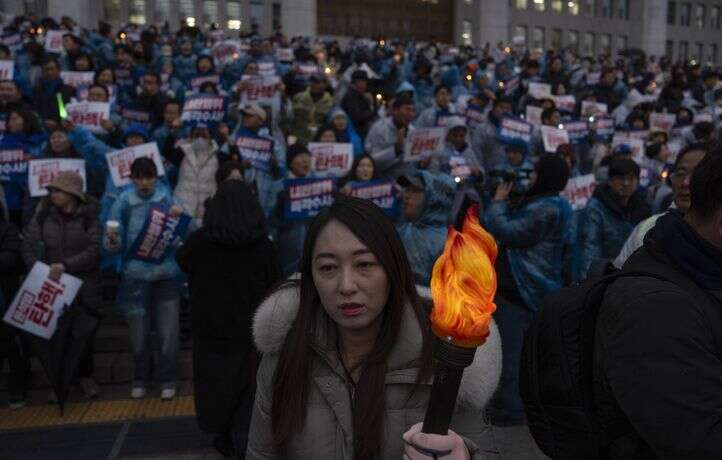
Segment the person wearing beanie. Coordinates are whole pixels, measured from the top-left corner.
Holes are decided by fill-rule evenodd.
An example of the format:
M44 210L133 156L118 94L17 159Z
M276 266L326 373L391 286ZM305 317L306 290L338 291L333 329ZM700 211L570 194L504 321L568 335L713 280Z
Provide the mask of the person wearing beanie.
M559 194L566 186L569 176L569 169L565 160L557 155L549 155L539 160L531 176L531 186L519 205L512 207L508 202L513 183L503 183L497 188L493 201L484 214L483 219L486 227L496 240L500 249L496 264L498 283L496 302L498 307L493 317L500 329L503 356L502 375L498 390L487 409L493 425L515 425L524 423L523 406L519 392L519 366L524 331L539 307L544 296L563 287L562 272L564 252L571 242L571 230L572 206Z
M650 209L639 192L640 166L631 159L614 159L609 166L609 180L597 187L587 205L581 219L578 246L580 251L579 280L583 279L616 257L635 226L650 215ZM590 272L593 264L595 269Z
M96 199L84 193L84 180L78 173L73 171L61 171L47 187L49 193L38 205L34 215L23 231L22 257L27 270L31 270L36 262L42 262L50 266L50 278L58 281L64 272L81 279L82 285L74 303L63 313L75 321L88 320L83 316L100 317L102 310L102 292L100 274L100 248L101 230L99 219L100 206ZM99 387L93 379L93 337L91 337L82 353L77 375L80 387L87 398L96 398L99 394Z

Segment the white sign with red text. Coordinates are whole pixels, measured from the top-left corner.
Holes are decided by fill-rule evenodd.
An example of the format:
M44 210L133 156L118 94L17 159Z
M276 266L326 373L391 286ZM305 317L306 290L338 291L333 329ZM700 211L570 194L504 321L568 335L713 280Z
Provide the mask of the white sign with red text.
M443 148L444 140L446 133L446 128L440 127L435 128L421 128L411 131L406 138L404 162L413 162L422 160L428 158Z
M121 187L131 183L130 173L131 165L137 158L146 157L151 158L155 163L159 176L165 175L165 170L163 166L163 162L155 142L151 142L127 148L110 152L106 154L106 160L108 164L113 182L116 187Z
M594 116L601 114L606 114L608 110L608 106L603 103L599 103L591 101L582 101L581 108L581 113L583 117L587 117Z
M616 133L612 140L612 149L614 149L618 146L624 144L628 145L631 151L632 155L632 159L639 164L641 163L644 157L644 153L645 149L643 140L630 137L624 133Z
M676 121L676 115L668 113L658 113L657 112L649 114L649 124L651 130L660 130L669 133L675 125Z
M573 210L576 211L583 209L592 195L596 186L596 182L594 174L588 174L586 175L570 178L565 189L562 194L569 202L571 205Z
M259 77L249 76L244 76L242 81L247 85L241 95L241 104L245 106L255 104L271 106L279 102L279 96L278 87L281 80L278 76Z
M95 72L91 71L90 72L80 71L61 71L61 78L64 83L75 88L88 87L94 83Z
M555 153L560 145L566 144L570 143L568 132L566 130L557 128L550 126L542 126L541 131L543 142L546 152Z
M48 195L47 187L58 174L63 171L72 171L77 173L83 178L83 191L86 192L86 172L85 161L81 159L55 158L51 159L30 160L28 170L28 185L31 197L38 197Z
M541 116L544 109L541 107L531 105L527 105L525 111L525 115L526 121L535 125L535 126L539 126L542 124L541 120Z
M353 162L353 145L350 143L309 143L308 148L311 154L312 159L311 166L317 177L333 177L337 178L345 176L350 170Z
M66 307L72 304L82 284L81 280L73 276L66 274L61 275L59 281L54 281L49 278L50 267L42 262L36 262L18 292L3 319L6 323L29 333L45 339L51 339L57 327L57 321Z
M45 38L44 47L47 52L59 54L63 52L63 35L69 32L65 30L48 30L45 34Z
M0 60L0 80L12 80L14 76L14 61L10 60Z
M73 103L66 105L66 110L69 118L73 124L84 127L94 134L102 134L106 131L101 124L101 120L108 120L110 117L110 103L106 102L82 102L78 103Z
M536 99L543 99L552 98L552 94L551 91L552 89L550 84L534 82L530 82L529 85L528 94L532 97Z

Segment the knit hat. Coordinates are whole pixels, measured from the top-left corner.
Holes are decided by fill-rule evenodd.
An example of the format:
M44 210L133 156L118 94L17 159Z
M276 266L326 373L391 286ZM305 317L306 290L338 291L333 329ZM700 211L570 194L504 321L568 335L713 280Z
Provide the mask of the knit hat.
M85 202L86 198L83 191L84 185L83 179L77 172L71 171L60 171L53 179L46 189L52 190L53 189L62 191L78 198L80 201Z

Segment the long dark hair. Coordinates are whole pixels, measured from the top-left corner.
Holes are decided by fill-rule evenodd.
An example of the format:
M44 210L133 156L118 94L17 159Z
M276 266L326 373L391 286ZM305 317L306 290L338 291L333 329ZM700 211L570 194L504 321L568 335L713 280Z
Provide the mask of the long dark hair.
M209 239L214 242L229 246L242 246L268 236L266 219L258 200L248 185L239 180L227 180L222 182L218 190L211 200L204 216L204 228Z
M305 422L310 383L309 374L314 358L311 342L316 335L316 321L318 312L323 310L312 276L312 255L319 233L332 220L336 220L348 227L361 242L366 245L377 258L387 274L390 292L383 314L381 329L373 347L361 365L363 369L356 387L355 409L353 414L354 457L359 460L374 459L380 455L384 421L386 360L397 340L405 307L409 305L413 308L422 332L423 344L420 354L420 371L417 378L417 385L430 375L432 366L431 339L428 316L416 291L413 274L403 245L390 219L377 207L367 200L339 195L332 206L324 210L310 224L304 245L300 268L300 301L298 313L283 346L273 380L272 426L274 442L280 447L285 446L293 434L300 432Z

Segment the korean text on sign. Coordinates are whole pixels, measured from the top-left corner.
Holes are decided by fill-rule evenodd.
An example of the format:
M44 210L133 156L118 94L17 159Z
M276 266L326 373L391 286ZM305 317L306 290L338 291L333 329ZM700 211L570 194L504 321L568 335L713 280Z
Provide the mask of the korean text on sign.
M132 164L135 159L143 157L151 158L155 163L159 176L165 175L165 171L161 157L155 142L151 142L136 146L110 152L106 154L106 158L113 182L116 187L121 187L131 183L130 174L130 169Z
M284 208L284 216L286 220L291 221L305 220L314 216L319 213L322 208L330 206L333 202L333 194L336 187L335 179L286 179L284 182L284 188L287 192L288 199L286 200Z
M353 145L349 143L310 143L308 146L312 159L312 170L316 173L317 177L342 177L350 171L353 160Z
M419 161L429 157L443 148L444 139L446 134L446 129L441 127L435 128L422 128L411 131L406 138L404 162L412 162Z
M135 259L158 264L162 262L167 258L177 242L184 236L191 221L191 216L184 214L179 217L172 217L167 209L159 205L154 205L150 207L149 213L142 229L131 247L131 257Z
M273 153L274 144L273 140L257 137L241 136L236 139L236 144L243 159L249 161L253 167L259 170L267 172L271 170L271 160Z
M86 188L86 170L85 161L81 159L74 159L57 158L51 159L30 160L28 170L28 188L32 197L46 196L48 194L47 187L58 174L63 171L72 171L77 173L83 178L84 192Z

